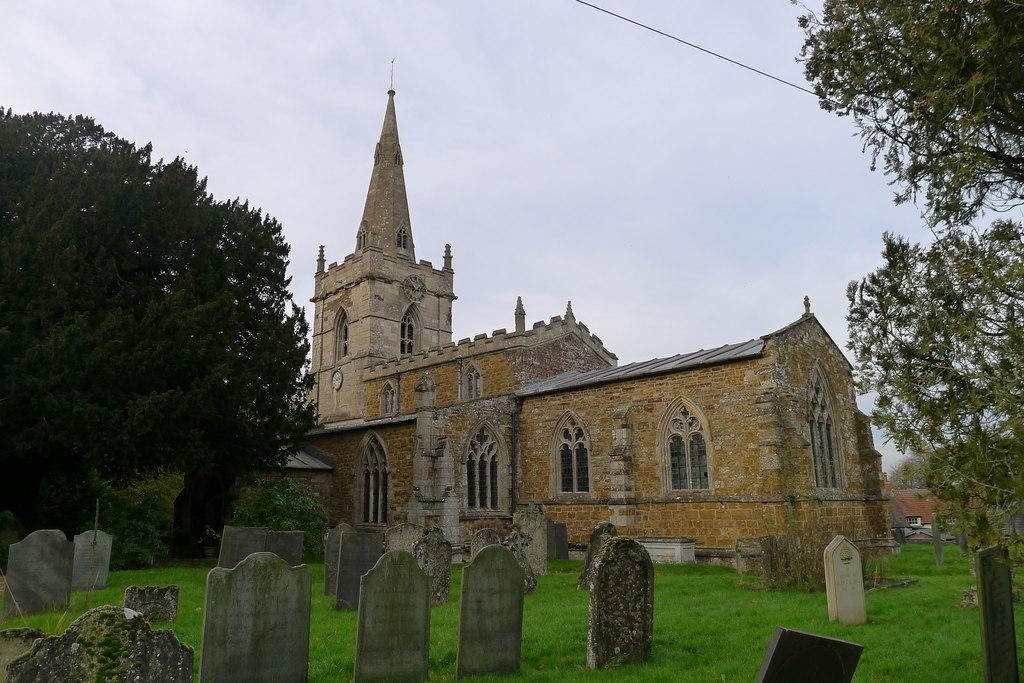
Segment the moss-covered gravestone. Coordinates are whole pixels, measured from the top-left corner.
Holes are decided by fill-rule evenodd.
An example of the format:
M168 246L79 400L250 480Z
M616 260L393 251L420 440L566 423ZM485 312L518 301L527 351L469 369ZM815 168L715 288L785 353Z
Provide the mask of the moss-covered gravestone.
M589 590L593 575L594 562L604 544L610 539L617 536L617 530L613 523L603 522L594 527L591 533L579 580L576 585L577 589Z
M383 555L372 569L362 576L358 610L354 679L356 683L411 681L422 681L428 677L429 628L430 620L430 579L421 569L412 555L402 551L390 551Z
M650 655L653 637L654 591L653 564L646 548L631 538L617 537L608 540L603 546L594 563L593 581L590 588L587 661L590 668L595 669L635 661L646 661Z
M168 586L129 586L125 589L124 598L124 606L139 613L149 621L172 621L176 620L179 598L179 588L176 584Z
M524 534L514 525L512 530L502 542L502 545L512 551L523 572L524 589L526 593L530 593L536 588L537 580L536 576L533 572L528 552L532 539Z
M358 608L361 577L373 567L381 557L383 549L383 535L378 533L366 533L344 532L341 536L338 553L334 609L354 609Z
M452 560L452 546L445 538L439 527L431 527L425 530L414 546L414 554L420 567L431 579L431 592L433 604L444 604L448 602L450 587Z
M356 533L356 529L347 523L342 523L331 529L326 538L325 543L325 554L324 595L335 595L337 583L338 557L339 548L342 532Z
M524 590L523 571L514 555L509 549L496 545L489 545L479 551L463 570L460 603L459 646L457 658L457 677L515 672L520 668Z
M424 528L419 525L407 522L403 522L389 528L385 531L385 551L400 550L414 554L414 548L415 544L424 533Z
M76 591L85 591L105 588L108 579L113 537L101 530L91 530L79 534L74 537L74 549L72 589Z
M514 523L522 534L529 537L530 543L524 550L534 576L542 576L547 574L549 525L551 521L542 511L532 508L521 511L515 512L513 517Z
M45 633L37 629L27 628L14 628L10 629L0 630L0 683L7 681L7 667L9 663L29 650L36 640L47 637Z
M36 530L20 542L10 544L4 594L3 618L7 618L21 614L26 614L64 607L68 603L72 583L74 544L68 540L62 531L54 529Z
M7 666L9 683L25 683L41 681L156 681L170 683L187 683L193 681L193 649L179 642L170 630L153 630L146 620L136 613L121 607L101 606L90 610L74 621L62 635L48 637L35 641L30 650Z
M250 555L232 569L214 568L207 577L200 672L202 683L215 683L223 681L303 681L307 680L311 592L310 572L306 565L293 566L273 553L263 552Z
M483 528L477 530L473 535L471 539L470 550L470 559L476 556L479 551L490 545L496 545L501 543L501 537L497 530L490 528Z

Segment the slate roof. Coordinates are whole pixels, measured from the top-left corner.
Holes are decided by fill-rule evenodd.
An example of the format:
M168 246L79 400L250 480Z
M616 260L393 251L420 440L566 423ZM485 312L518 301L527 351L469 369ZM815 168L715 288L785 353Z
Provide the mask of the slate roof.
M517 396L529 396L642 377L691 369L757 357L763 353L766 338L756 338L744 342L728 344L709 350L702 350L668 357L636 362L621 366L585 372L571 371L525 386L516 393Z
M303 470L332 471L334 468L334 464L323 452L316 448L305 443L296 450L289 453L284 469Z

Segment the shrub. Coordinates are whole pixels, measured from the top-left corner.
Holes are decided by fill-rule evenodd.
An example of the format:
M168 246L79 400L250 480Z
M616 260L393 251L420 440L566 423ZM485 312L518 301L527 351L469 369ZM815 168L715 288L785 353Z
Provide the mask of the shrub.
M302 530L306 535L305 551L308 558L323 558L323 539L328 527L326 510L305 482L296 479L282 478L278 479L257 479L244 486L237 501L233 505L231 519L232 523L241 526L261 526L280 531Z
M157 558L167 553L166 539L171 530L174 513L174 502L183 485L183 476L177 473L164 473L138 480L127 486L119 489L109 488L101 499L100 528L113 536L111 563L112 569L144 568L152 566Z

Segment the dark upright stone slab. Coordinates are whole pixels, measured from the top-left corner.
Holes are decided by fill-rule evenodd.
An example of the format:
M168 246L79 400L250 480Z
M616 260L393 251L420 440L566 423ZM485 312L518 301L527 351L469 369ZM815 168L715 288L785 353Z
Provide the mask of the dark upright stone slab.
M777 627L774 633L755 683L849 683L853 678L863 647L855 643Z
M548 559L555 559L562 560L569 559L568 538L567 525L563 523L559 523L551 522L549 526L548 539L548 544L549 548Z
M375 565L382 555L384 538L380 533L343 532L340 539L337 564L338 568L335 592L336 601L333 609L357 609L359 602L360 578Z
M47 529L34 531L21 541L10 545L4 593L3 617L8 618L19 614L26 614L64 607L68 603L72 582L74 545L61 530Z
M944 565L944 550L942 538L942 530L940 518L938 514L934 514L932 524L932 540L936 565Z
M630 538L618 537L606 541L595 562L589 605L587 666L594 669L617 665L632 661L643 661L649 658L653 639L654 589L653 564L647 550L638 542Z
M267 682L307 680L311 592L310 572L306 564L294 567L273 553L261 552L250 555L232 569L214 568L207 577L200 672L202 683L225 681Z
M463 570L460 603L459 647L457 657L457 677L514 672L520 668L524 588L523 571L512 551L499 545L488 545L480 550Z
M968 540L968 537L966 533L960 533L957 538L958 545L961 557L970 555Z
M358 608L354 677L355 683L410 681L422 681L428 677L429 625L430 621L430 579L420 568L412 555L403 551L390 551L380 558L376 565L362 577Z
M591 533L579 580L576 585L577 589L589 590L593 575L594 562L604 544L610 539L616 537L617 533L616 527L611 522L603 522L594 527Z
M978 587L978 602L980 613L983 667L985 681L990 683L1017 682L1019 676L1012 592L1012 579L1010 567L1005 555L1000 548L995 546L977 551L975 555L975 570Z
M265 552L267 547L267 537L269 530L263 527L241 527L226 525L223 529L221 544L218 562L218 567L231 569L251 554L258 552Z
M101 530L82 532L74 537L74 551L72 589L78 591L84 591L101 589L106 587L109 574L109 568L113 538Z
M325 543L325 568L324 595L335 595L337 585L338 553L341 536L342 532L348 532L355 533L356 529L348 524L342 523L331 529L327 536Z
M267 545L266 550L277 555L294 567L302 564L305 534L303 531L269 531L267 535Z

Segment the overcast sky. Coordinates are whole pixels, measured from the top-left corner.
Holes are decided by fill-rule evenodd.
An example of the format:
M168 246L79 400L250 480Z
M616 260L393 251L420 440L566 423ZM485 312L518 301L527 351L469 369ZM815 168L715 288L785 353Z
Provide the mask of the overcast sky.
M750 339L781 327L801 315L803 295L838 342L846 345L845 284L877 267L885 229L923 240L928 234L914 206L895 207L885 176L871 171L851 122L822 111L810 96L565 0L428 0L289 2L0 2L0 104L21 112L38 110L90 115L119 136L153 144L158 157L184 156L209 178L209 189L219 198L243 197L280 219L292 248L293 293L309 314L317 244L325 244L329 263L352 252L386 100L389 62L395 56L396 103L418 257L440 264L444 243L452 243L456 276L455 339L512 325L515 297L522 295L530 322L562 313L569 298L576 313L624 363ZM799 9L784 0L648 1L600 0L600 4L801 84ZM887 466L898 456L875 434Z

